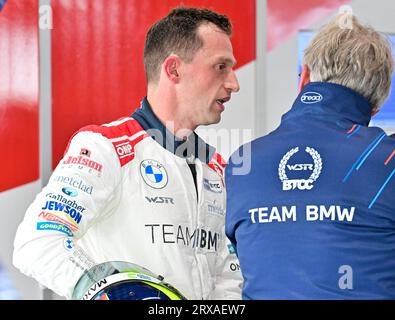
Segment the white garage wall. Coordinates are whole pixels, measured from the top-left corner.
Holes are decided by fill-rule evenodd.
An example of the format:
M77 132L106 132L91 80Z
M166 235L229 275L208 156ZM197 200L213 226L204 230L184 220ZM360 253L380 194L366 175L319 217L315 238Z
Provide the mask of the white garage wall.
M34 300L43 298L43 291L35 280L20 273L12 264L13 242L18 225L20 224L28 207L34 199L36 195L47 182L51 173L51 85L51 55L50 28L39 29L39 46L40 70L39 74L40 90L40 151L40 179L34 182L0 193L0 211L2 214L2 218L0 226L0 259L11 278L12 282L19 294L21 299L25 299ZM50 0L39 0L39 6L42 7L50 5Z

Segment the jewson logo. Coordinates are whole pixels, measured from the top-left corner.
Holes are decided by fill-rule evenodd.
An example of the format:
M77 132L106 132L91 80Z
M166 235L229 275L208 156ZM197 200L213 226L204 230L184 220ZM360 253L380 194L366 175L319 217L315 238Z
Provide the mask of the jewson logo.
M323 96L319 93L315 92L305 92L301 97L301 102L306 104L310 104L317 103L323 100Z
M42 207L42 210L47 210L54 211L63 212L70 216L77 224L79 224L82 218L82 217L81 213L67 205L64 205L66 204L55 201L47 201L44 207Z

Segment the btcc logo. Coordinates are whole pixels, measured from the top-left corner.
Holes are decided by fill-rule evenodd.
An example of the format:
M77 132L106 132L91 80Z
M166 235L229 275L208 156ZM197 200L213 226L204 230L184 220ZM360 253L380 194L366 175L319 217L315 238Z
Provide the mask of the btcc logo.
M303 190L309 190L313 188L313 180L307 180L301 179L299 180L284 180L283 183L283 190L292 190L296 189Z
M299 147L295 147L286 153L282 158L279 164L278 173L280 179L282 183L282 190L287 191L296 189L301 190L310 190L314 187L313 183L317 180L321 173L322 167L322 160L320 154L314 149L310 147L306 147L305 151L312 159L314 163L312 164L308 163L296 164L287 164L290 159L295 154L299 152ZM313 171L307 179L289 179L286 173L286 169L293 171L300 172L299 175L304 173L300 171Z

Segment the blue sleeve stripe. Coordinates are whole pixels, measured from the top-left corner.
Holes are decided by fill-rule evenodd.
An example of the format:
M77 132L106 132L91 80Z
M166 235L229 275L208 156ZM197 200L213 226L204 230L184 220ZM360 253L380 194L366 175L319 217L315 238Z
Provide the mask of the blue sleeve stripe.
M368 207L370 209L373 205L386 186L392 177L395 173L395 169L394 169L384 183L371 202Z
M354 169L358 166L361 161L362 158L364 163L367 157L363 157L367 154L367 156L368 156L372 151L385 136L387 134L383 133L377 137L364 151L353 165L349 171L343 179L343 182L346 182Z
M379 140L376 143L369 151L362 160L357 167L356 170L360 170L359 169L365 161L367 158L377 146L383 139L386 135L387 134L383 133Z

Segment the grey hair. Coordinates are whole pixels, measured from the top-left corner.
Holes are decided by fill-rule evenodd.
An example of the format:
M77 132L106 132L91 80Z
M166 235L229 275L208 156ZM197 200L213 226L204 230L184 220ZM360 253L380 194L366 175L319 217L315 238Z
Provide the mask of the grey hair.
M392 54L391 45L387 38L369 26L360 24L355 16L346 12L339 15L333 20L322 28L313 39L305 51L304 56L304 62L309 68L311 81L329 82L339 84L351 88L367 99L375 110L380 109L390 92L392 74L394 67L394 62ZM352 23L344 24L344 21L348 21Z

